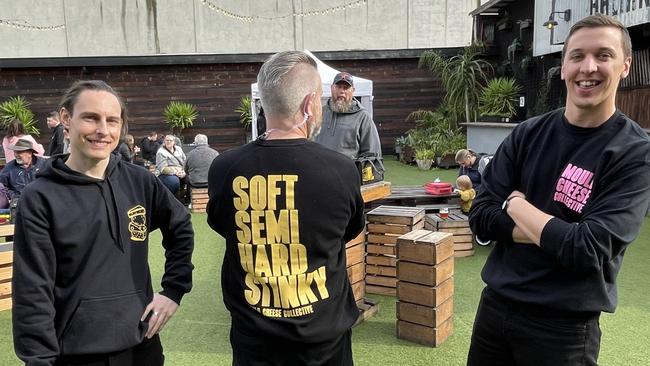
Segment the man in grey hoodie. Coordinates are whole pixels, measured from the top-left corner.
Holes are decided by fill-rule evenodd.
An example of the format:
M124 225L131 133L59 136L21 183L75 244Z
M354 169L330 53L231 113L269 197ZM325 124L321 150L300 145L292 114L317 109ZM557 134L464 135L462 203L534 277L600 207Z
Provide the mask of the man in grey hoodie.
M354 83L353 78L348 72L341 72L336 75L331 86L331 97L323 107L323 118L322 129L316 137L315 141L330 149L334 150L354 159L365 153L375 153L378 159L381 158L381 146L379 136L375 125L369 114L353 96L354 92Z

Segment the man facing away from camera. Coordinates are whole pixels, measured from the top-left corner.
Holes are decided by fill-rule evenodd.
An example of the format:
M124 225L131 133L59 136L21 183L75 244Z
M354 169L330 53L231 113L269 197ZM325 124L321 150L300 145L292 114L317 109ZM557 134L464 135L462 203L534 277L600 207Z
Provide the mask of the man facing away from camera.
M608 16L596 14L578 21L571 29L564 44L561 75L567 87L566 107L528 120L517 126L501 145L482 178L482 188L470 212L470 225L477 236L498 241L484 267L482 277L487 285L482 294L475 321L467 365L597 365L601 335L599 320L601 312L614 312L617 304L616 280L626 248L638 236L650 198L650 140L641 128L616 108L615 99L620 80L628 76L631 64L631 41L625 26Z
M207 210L209 225L226 239L226 250L221 273L224 302L232 317L230 337L233 354L233 365L352 365L351 327L359 315L346 271L345 243L358 235L364 227L363 205L358 174L354 163L348 158L311 141L320 128L322 87L315 61L303 52L289 51L276 54L264 63L258 75L258 83L267 120L267 130L258 140L223 153L213 161L208 178L209 201Z

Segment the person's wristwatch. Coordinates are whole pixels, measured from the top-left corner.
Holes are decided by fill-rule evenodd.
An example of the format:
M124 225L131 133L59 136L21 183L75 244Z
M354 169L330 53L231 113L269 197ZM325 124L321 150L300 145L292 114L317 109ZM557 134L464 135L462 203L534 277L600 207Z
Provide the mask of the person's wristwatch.
M523 198L523 197L516 195L512 196L511 196L505 199L502 205L502 210L507 211L507 209L509 205L510 200L511 200L515 198Z

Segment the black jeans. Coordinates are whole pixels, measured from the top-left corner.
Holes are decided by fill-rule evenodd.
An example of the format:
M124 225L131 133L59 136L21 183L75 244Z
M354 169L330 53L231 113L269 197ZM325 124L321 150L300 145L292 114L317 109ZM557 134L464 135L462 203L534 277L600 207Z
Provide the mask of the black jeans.
M599 313L565 312L547 308L515 302L503 297L486 287L483 291L474 324L467 364L468 366L487 365L518 365L535 366L539 365L564 366L596 365L600 346L601 331L599 325Z
M353 366L351 339L351 329L334 340L317 343L288 342L281 339L270 339L245 335L236 331L233 326L230 333L230 337L233 354L232 366Z
M62 356L55 362L55 366L160 366L164 365L164 358L163 351L159 336L156 335L150 339L146 339L140 344L126 350L106 354L75 356Z

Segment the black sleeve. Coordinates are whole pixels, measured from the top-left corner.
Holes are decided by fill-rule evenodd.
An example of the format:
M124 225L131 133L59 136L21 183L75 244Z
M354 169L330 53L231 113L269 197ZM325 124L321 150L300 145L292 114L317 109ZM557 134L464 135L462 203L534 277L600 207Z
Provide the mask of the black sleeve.
M185 207L177 200L173 196L158 179L153 178L154 184L154 205L152 226L151 230L160 229L163 237L162 244L165 249L165 271L162 278L162 294L179 304L184 294L189 292L192 287L192 272L194 268L191 260L194 244L194 233L191 222L191 216Z
M562 266L577 272L584 271L601 270L603 263L607 263L622 253L637 236L644 220L650 198L650 152L647 152L645 158L636 158L624 165L619 165L619 169L610 169L604 173L599 184L603 189L596 193L585 207L582 217L578 223L570 223L555 217L545 225L542 233L540 247L546 252L554 256ZM644 148L639 146L631 150L639 151ZM629 158L635 153L628 153ZM648 151L647 144L644 149Z
M53 365L60 352L56 335L54 320L56 314L54 304L54 290L56 271L56 255L50 235L49 224L49 214L36 193L28 190L23 191L23 197L17 211L14 240L14 257L12 287L13 306L12 317L14 348L17 356L28 366L36 366Z
M348 242L358 236L365 227L364 204L360 188L360 181L357 179L358 175L356 168L357 167L352 164L347 177L353 177L356 179L349 179L349 187L351 187L350 196L351 194L351 218L346 228L344 236L344 242Z
M519 174L520 170L517 159L519 147L517 141L521 128L518 127L507 137L499 147L491 162L487 165L481 180L481 187L476 198L473 202L469 217L469 222L473 233L483 240L498 240L504 242L512 242L512 234L515 224L508 214L502 208L503 201L515 190L519 190L520 180Z
M222 209L221 195L225 184L225 177L227 176L226 165L228 162L228 157L231 156L228 153L217 156L212 162L208 174L208 192L209 200L206 209L208 219L208 223L211 228L221 235L225 237L225 231L221 223L218 219L220 213Z
M64 128L61 124L54 129L52 138L49 146L48 147L48 155L51 156L63 153L64 143Z

